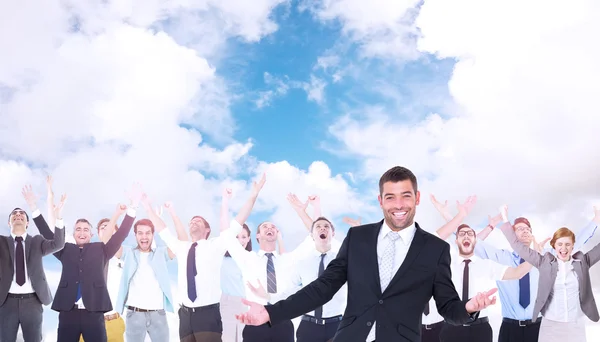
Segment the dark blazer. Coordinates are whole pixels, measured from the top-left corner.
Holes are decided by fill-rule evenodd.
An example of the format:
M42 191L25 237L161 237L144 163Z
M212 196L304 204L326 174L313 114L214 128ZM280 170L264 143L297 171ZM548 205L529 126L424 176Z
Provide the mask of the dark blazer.
M79 283L81 283L82 300L86 310L94 312L107 312L113 310L106 283L106 272L109 260L115 255L132 228L135 218L130 216L126 215L120 227L107 243L97 242L85 244L82 248L72 243L66 243L64 249L54 254L57 259L62 262L62 273L52 306L54 311L69 311L73 309L77 294ZM46 237L53 233L48 230L40 231Z
M468 323L476 318L479 314L471 315L465 310L465 303L460 300L451 279L449 245L442 240L424 231L416 223L416 232L405 260L383 293L381 291L377 252L377 240L383 221L380 222L351 228L344 240L336 259L330 262L323 274L317 279L290 297L275 304L266 306L272 324L287 320L311 311L329 301L344 283L348 282L348 296L346 309L333 341L340 342L365 341L374 321L377 325L376 335L377 341L416 342L421 341L421 316L432 295L435 299L438 311L449 323L456 324Z
M42 304L47 305L52 302L52 295L47 283L42 261L42 257L62 249L65 244L65 229L55 228L56 235L53 233L51 238L46 239L42 236L38 235L32 236L28 234L24 242L27 273L33 289ZM0 306L4 305L14 277L14 263L15 249L13 236L0 236ZM33 219L40 232L44 227L47 231L51 231L41 214Z
M540 312L544 315L548 305L553 297L553 289L556 279L558 271L558 262L556 257L547 251L543 256L519 241L510 223L505 223L500 227L512 247L523 259L539 269L539 281L537 297L533 312L532 321L536 321ZM597 322L600 320L599 314L592 290L589 271L591 266L600 261L600 243L584 254L580 250L572 255L572 266L578 280L580 293L579 297L581 309L590 320Z

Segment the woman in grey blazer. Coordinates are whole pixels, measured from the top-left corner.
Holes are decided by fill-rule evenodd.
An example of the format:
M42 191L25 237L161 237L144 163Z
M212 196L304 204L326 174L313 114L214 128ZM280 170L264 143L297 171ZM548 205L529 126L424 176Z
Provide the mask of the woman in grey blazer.
M502 213L505 223L501 226L501 230L516 253L539 270L539 279L537 299L535 303L532 320L536 320L540 311L544 318L540 326L539 341L548 342L558 341L581 342L586 342L585 323L582 319L584 313L591 321L598 322L599 316L590 281L589 269L600 260L600 244L585 254L580 251L573 254L573 248L575 241L575 235L571 230L565 227L559 229L554 233L550 243L555 253L548 252L542 255L520 242L507 218L506 207L502 207Z

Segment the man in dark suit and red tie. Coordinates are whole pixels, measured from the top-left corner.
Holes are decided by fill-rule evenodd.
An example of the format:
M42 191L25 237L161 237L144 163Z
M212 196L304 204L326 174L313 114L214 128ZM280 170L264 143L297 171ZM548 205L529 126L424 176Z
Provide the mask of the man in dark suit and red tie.
M333 342L374 341L417 342L421 340L421 315L430 298L434 297L439 312L450 324L463 324L476 320L480 310L495 303L495 289L479 294L465 303L459 297L451 280L449 244L423 230L413 221L420 198L416 178L411 171L403 167L396 166L384 173L379 182L379 202L384 215L384 221L350 228L336 259L330 262L323 274L313 282L285 300L266 306L243 300L250 307L249 311L236 317L246 325L260 325L268 322L272 325L301 315L327 303L344 284L348 282L348 300L345 312Z

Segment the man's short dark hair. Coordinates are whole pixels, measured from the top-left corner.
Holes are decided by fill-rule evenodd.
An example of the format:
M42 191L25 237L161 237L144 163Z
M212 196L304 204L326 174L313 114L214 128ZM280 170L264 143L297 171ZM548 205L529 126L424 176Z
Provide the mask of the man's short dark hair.
M320 221L324 221L328 222L331 227L332 231L336 231L335 230L333 223L328 219L322 216L320 217L319 217L315 220L313 222L310 230L312 234L312 232L314 227L316 223L316 222Z
M384 194L383 193L383 187L385 183L390 182L396 183L401 181L410 180L412 184L415 195L418 189L416 176L408 169L404 167L399 166L395 166L384 173L381 177L379 183L379 187L380 195Z

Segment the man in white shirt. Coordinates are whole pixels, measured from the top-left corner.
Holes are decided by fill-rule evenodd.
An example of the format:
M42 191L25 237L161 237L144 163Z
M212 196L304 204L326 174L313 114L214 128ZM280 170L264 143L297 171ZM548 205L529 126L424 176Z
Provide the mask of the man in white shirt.
M258 225L256 238L259 244L259 252L248 251L243 248L236 239L229 239L228 251L234 260L242 271L244 283L246 284L246 299L262 304L274 303L287 297L295 287L291 280L293 264L291 258L286 254L282 255L277 252L277 236L280 230L271 222L267 221ZM283 323L272 327L266 324L255 326L245 326L243 332L243 342L249 342L277 341L282 342L294 342L294 327L291 319ZM266 293L258 294L258 289L266 289Z
M182 301L178 314L180 324L179 329L180 341L185 342L221 342L222 326L220 311L221 288L220 275L223 258L230 240L235 242L240 249L241 247L236 237L242 229L242 226L249 216L260 191L266 179L264 174L262 178L258 183L254 183L250 196L228 229L222 231L217 238L206 239L210 230L198 230L204 234L203 236L191 231L192 241L182 241L173 236L163 221L152 208L150 202L146 199L143 203L149 217L160 236L177 258L178 262L178 286Z
M294 284L302 287L307 285L318 278L324 271L327 266L337 255L339 248L332 248L332 240L335 234L335 229L331 221L324 217L319 217L313 223L311 229L311 235L314 242L314 248L312 254L294 263L292 275L292 280ZM343 315L346 306L347 288L345 284L334 296L328 303L317 309L302 316L302 320L296 333L297 342L326 342L333 339Z

